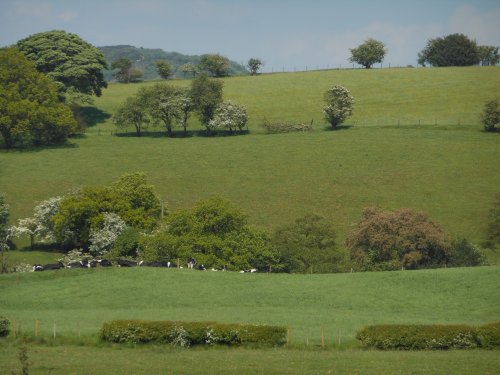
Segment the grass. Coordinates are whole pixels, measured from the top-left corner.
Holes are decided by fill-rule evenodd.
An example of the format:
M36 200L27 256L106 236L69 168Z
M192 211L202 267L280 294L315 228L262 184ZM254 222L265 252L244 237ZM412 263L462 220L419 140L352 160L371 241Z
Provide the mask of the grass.
M248 274L146 268L118 269L68 270L4 275L0 276L0 299L1 313L16 323L20 332L33 336L35 319L40 321L40 334L52 338L54 322L59 336L76 338L77 334L94 336L104 321L116 319L194 320L281 325L291 326L291 344L302 348L308 341L312 346L320 343L320 333L323 328L327 345L356 345L355 333L365 325L388 323L457 323L480 324L496 320L500 314L500 292L494 287L500 283L500 274L497 267L479 267L435 270L325 275Z
M86 374L90 371L95 374L208 374L270 374L496 374L500 361L498 351L471 350L461 351L382 352L358 349L354 334L364 325L382 323L455 323L480 324L498 319L500 315L500 293L496 287L500 281L499 267L481 267L414 271L317 275L249 274L142 268L49 271L38 273L0 275L0 299L1 313L17 323L17 340L11 336L0 341L0 357L3 372L10 373L20 368L17 353L20 345L27 345L32 366L29 374ZM291 329L291 344L282 348L196 348L180 350L167 346L145 345L116 345L98 342L96 333L103 321L121 318L203 320L289 325ZM35 319L39 320L39 338L34 339ZM326 348L321 350L321 329L324 333ZM58 337L53 339L54 323Z
M398 374L413 375L471 374L492 375L497 374L500 363L498 352L494 351L402 352L348 351L291 350L283 349L267 350L229 349L207 350L177 350L169 348L157 347L120 348L116 347L86 347L66 346L62 347L28 346L29 359L32 364L30 374L50 374L54 375L79 374L186 374L249 374L340 374L389 375ZM0 359L2 359L2 370L9 374L20 369L16 346L0 345Z

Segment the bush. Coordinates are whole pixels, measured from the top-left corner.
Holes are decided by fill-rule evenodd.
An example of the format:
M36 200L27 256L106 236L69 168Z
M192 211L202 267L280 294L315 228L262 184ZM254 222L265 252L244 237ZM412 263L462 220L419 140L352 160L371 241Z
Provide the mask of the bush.
M483 325L478 328L478 335L480 342L481 346L487 348L500 348L500 322L494 322L487 324Z
M500 107L497 99L492 101L487 102L481 115L481 121L486 131L497 131L496 127L500 122Z
M438 349L467 349L479 347L498 347L500 343L500 322L484 325L478 328L466 325L378 325L366 327L357 333L356 338L361 341L362 346L385 350L409 350Z
M465 238L460 238L453 241L451 245L451 253L449 263L450 266L459 267L467 267L474 266L487 265L487 260L478 247L472 244Z
M182 347L188 347L194 345L238 345L244 343L254 343L278 346L286 343L286 327L242 324L225 324L213 322L154 321L127 320L117 320L104 323L100 333L100 338L105 341L120 343L166 343Z
M262 126L264 127L266 131L270 134L286 133L291 132L304 132L312 130L312 124L298 123L282 123L280 122L276 123L272 123L266 120L265 120Z
M10 331L9 327L10 325L10 321L6 318L2 316L0 316L0 337L6 336L8 335Z

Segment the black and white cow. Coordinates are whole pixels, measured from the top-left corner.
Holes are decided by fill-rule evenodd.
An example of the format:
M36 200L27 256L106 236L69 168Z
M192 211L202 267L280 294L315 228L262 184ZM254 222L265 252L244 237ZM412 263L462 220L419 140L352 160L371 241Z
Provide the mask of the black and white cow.
M58 262L59 263L47 264L43 265L37 264L33 266L33 271L40 271L51 270L55 270L59 269L64 268L64 265L62 263Z
M187 263L188 269L192 269L194 268L196 264L196 260L194 258L190 258Z
M67 268L71 269L82 268L87 268L87 265L85 264L81 261L76 261L78 262L72 262L67 265Z
M163 267L170 268L172 264L171 262L158 261L150 262L141 261L137 264L140 266L147 267Z
M137 266L137 262L133 261L123 260L125 259L119 259L117 262L120 267L132 267Z

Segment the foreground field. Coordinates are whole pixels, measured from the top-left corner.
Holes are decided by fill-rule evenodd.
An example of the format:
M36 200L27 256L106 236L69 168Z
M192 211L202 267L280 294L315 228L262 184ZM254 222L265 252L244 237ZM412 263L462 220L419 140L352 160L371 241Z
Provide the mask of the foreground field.
M35 320L39 320L40 335L51 338L56 324L57 335L73 339L79 336L94 337L104 321L115 319L203 320L226 322L284 325L291 327L290 344L301 347L307 344L318 346L322 329L327 346L356 346L355 333L365 325L381 323L459 323L478 324L497 320L500 315L500 293L496 286L500 284L498 266L456 269L324 275L248 274L146 268L48 271L39 273L0 275L0 299L1 313L17 323L18 332L33 336Z
M30 374L50 374L54 375L79 374L104 374L108 375L135 374L181 374L192 375L219 374L243 374L247 375L258 374L347 374L380 375L405 374L426 375L461 374L496 375L500 364L500 357L496 351L405 352L383 352L352 350L338 351L279 349L262 350L256 349L243 349L175 350L171 348L151 347L147 346L138 348L58 346L54 347L40 346L28 346L30 360L32 364ZM17 359L18 349L13 346L0 343L0 359L6 374L21 368Z

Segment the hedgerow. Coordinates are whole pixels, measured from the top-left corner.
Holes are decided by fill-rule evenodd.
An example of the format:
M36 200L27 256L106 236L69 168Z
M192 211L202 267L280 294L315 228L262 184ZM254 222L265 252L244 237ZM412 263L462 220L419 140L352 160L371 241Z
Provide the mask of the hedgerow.
M241 324L227 324L212 322L155 321L127 320L116 320L103 323L100 333L100 338L105 341L120 343L164 343L182 347L187 347L195 345L238 345L244 343L256 343L276 346L283 345L286 341L286 327L276 326Z
M480 347L487 347L491 348L500 346L500 323L493 323L477 327L465 325L379 325L369 326L364 328L358 332L356 338L361 341L362 346L385 350L425 350L448 349L468 349Z
M264 127L266 131L270 134L284 133L293 132L306 132L312 130L312 124L300 123L288 123L284 122L272 123L266 120L265 120L262 126Z

